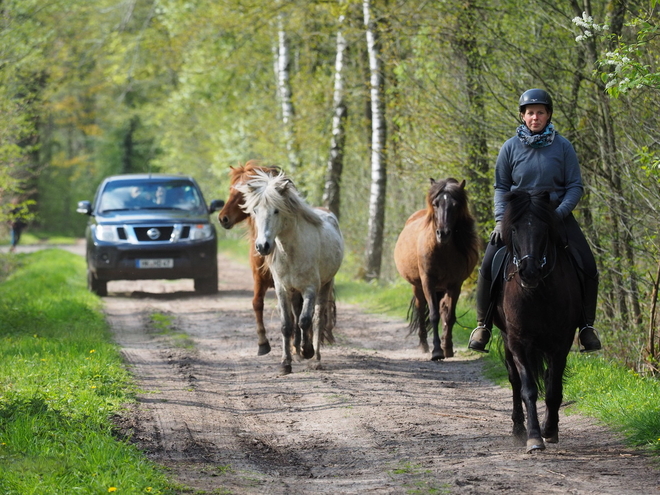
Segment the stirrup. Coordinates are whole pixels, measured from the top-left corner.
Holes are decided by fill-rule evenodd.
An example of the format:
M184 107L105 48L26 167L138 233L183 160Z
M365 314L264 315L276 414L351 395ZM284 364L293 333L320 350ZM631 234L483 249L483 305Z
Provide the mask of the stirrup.
M490 329L483 325L478 325L471 333L468 345L468 349L478 352L487 353L490 351L486 349L486 346L490 340L492 333ZM478 332L479 339L475 338Z
M594 327L590 325L586 325L582 328L581 328L578 334L578 341L581 353L585 353L598 351L602 349L602 345L599 338L598 333ZM587 335L586 342L582 338L583 332L587 333L591 332L591 335Z

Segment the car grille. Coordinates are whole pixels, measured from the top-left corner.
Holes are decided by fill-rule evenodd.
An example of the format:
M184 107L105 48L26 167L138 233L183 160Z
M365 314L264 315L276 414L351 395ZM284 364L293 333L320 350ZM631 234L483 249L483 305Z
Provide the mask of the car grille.
M168 225L134 226L126 225L117 227L117 238L122 241L127 241L131 243L158 243L175 242L189 239L191 229L190 225L172 224Z
M158 227L134 227L134 231L136 235L137 240L142 242L170 241L174 228L171 226L166 227L164 226L160 226Z

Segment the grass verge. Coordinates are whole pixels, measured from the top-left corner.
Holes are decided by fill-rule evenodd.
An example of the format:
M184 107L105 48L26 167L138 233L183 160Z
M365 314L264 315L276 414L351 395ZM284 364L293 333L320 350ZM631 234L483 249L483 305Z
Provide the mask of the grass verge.
M110 341L109 330L101 312L100 300L86 290L84 259L64 251L53 249L13 257L19 266L0 284L0 494L131 493L176 493L165 475L129 443L113 436L112 416L120 412L125 404L133 399L134 387L117 349Z

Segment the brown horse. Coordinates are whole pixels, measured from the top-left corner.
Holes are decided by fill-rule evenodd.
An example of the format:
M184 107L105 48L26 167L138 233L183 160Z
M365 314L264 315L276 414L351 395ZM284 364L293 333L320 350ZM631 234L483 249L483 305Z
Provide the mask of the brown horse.
M504 344L506 363L513 394L513 435L525 445L527 452L545 449L545 442L558 443L558 411L563 397L563 380L567 357L582 316L582 300L580 282L577 272L557 224L556 212L546 191L514 191L505 196L508 203L502 223L502 233L509 257L506 266L506 281L498 299L494 322L500 330ZM542 427L539 423L536 404L539 392L544 387L546 409ZM526 426L523 403L527 413Z
M413 287L413 296L408 314L411 334L417 329L419 337L419 344L424 352L428 352L427 332L433 330L433 349L431 359L437 360L453 356L452 330L456 319L455 311L463 283L472 272L477 263L479 241L476 233L475 220L470 211L464 180L460 183L451 177L440 181L431 180L431 185L426 198L426 209L415 212L407 221L396 243L394 255L397 270ZM442 342L439 336L439 325L441 318L443 323Z
M258 170L276 177L282 170L278 167L261 165L259 160L249 160L244 166L230 167L230 194L218 216L219 223L226 229L232 229L236 224L246 221L248 229L250 252L250 264L253 276L253 297L252 304L257 325L258 345L258 356L264 355L269 353L271 349L267 336L263 316L265 294L269 288L274 288L274 283L272 275L265 261L265 257L259 254L254 246L256 234L256 230L252 218L243 210L244 202L244 194L238 191L237 186L255 178ZM334 343L334 338L331 327L323 329L323 342ZM301 336L297 331L294 337L294 346L299 346ZM328 323L334 325L334 318L336 314L333 303L332 321ZM295 302L302 307L302 299Z

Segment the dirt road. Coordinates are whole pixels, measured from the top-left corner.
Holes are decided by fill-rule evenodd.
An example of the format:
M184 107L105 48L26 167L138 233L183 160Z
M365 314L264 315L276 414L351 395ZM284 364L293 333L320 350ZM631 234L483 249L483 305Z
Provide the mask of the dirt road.
M305 363L294 363L292 375L280 376L281 343L273 293L268 300L267 323L273 352L258 358L256 336L251 307L251 276L248 269L221 258L219 295L195 297L191 281L110 282L105 306L115 337L143 390L135 409L120 422L151 459L170 468L172 475L184 485L207 493L259 494L423 494L456 493L637 494L660 493L660 472L649 458L626 447L597 422L577 415L561 415L559 444L529 455L511 441L510 392L481 379L481 362L459 349L457 357L434 363L417 350L414 338L406 338L406 322L367 314L340 301L338 309L337 344L322 348L323 370L308 371ZM155 312L173 316L174 328L164 334L148 323Z

